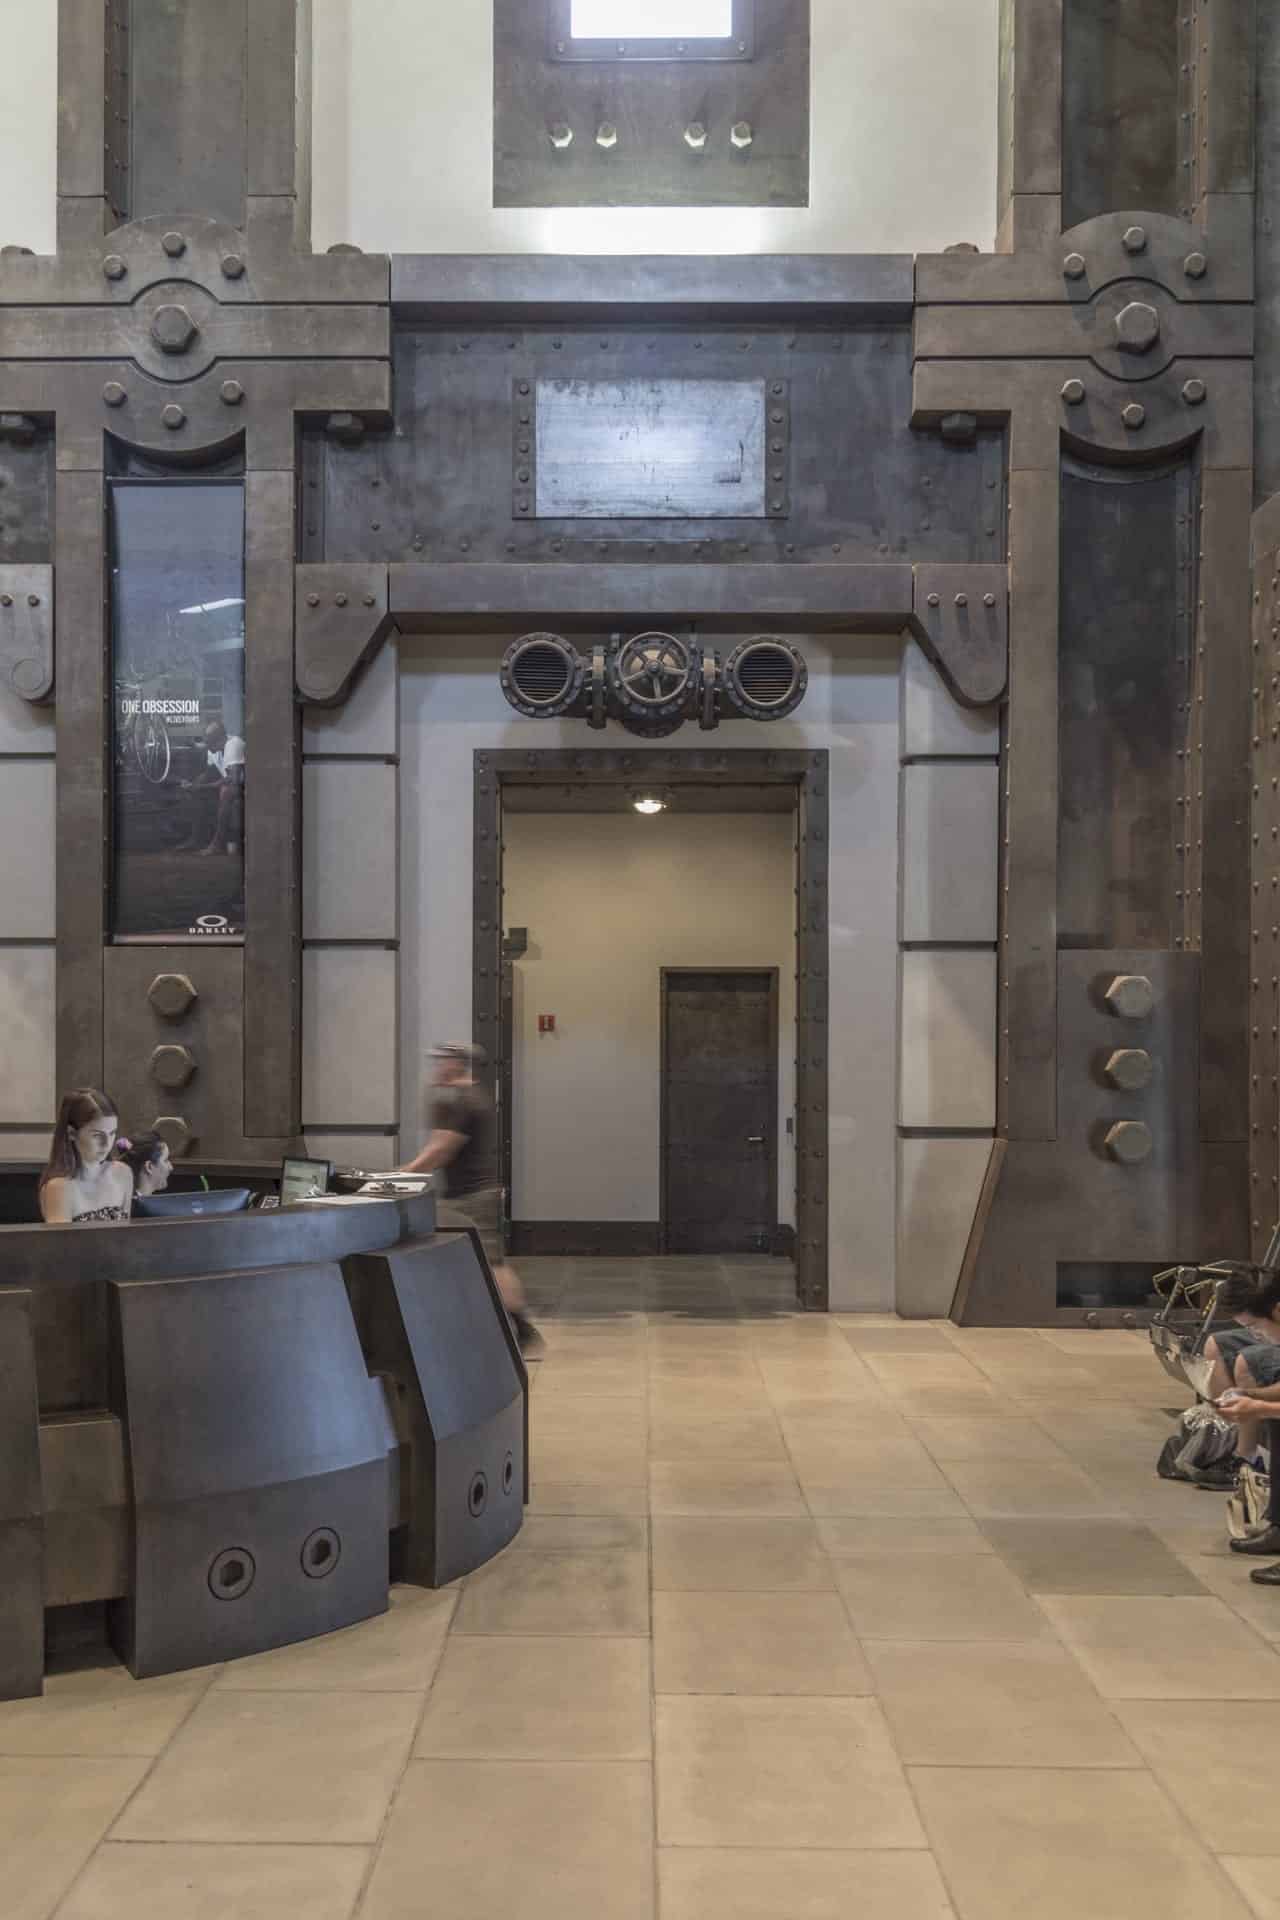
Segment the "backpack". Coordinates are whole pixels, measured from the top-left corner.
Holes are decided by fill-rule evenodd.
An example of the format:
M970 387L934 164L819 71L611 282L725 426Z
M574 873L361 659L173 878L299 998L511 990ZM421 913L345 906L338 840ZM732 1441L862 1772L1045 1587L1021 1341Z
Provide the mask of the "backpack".
M1164 1443L1157 1461L1157 1472L1162 1478L1214 1485L1223 1484L1225 1470L1235 1455L1237 1432L1235 1425L1222 1417L1211 1405L1200 1403L1182 1412L1175 1430Z

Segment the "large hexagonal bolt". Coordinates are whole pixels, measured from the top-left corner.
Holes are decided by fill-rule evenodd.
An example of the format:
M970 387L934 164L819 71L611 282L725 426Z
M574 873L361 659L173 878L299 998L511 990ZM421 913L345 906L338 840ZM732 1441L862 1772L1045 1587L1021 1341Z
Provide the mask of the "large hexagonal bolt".
M1142 1121L1124 1120L1113 1123L1106 1133L1104 1142L1107 1153L1115 1160L1126 1165L1134 1165L1143 1161L1151 1154L1153 1142L1149 1128Z
M160 1115L153 1122L153 1129L169 1146L171 1157L175 1160L185 1157L194 1144L195 1136L187 1121L182 1116Z
M548 129L548 138L554 150L565 151L572 145L574 137L572 128L566 122L553 122Z
M754 143L754 130L751 123L745 120L735 122L730 131L730 140L733 147L740 151L747 149Z
M1139 974L1119 974L1114 976L1105 993L1106 1004L1112 1012L1125 1019L1139 1019L1147 1017L1154 1007L1155 997L1151 979Z
M1122 351L1136 354L1145 353L1153 347L1160 335L1160 315L1154 307L1144 301L1130 301L1116 314L1114 323L1119 347Z
M186 308L176 304L166 304L157 308L151 323L152 338L165 354L180 355L188 349L199 333L199 326Z
M149 1064L149 1070L152 1077L165 1090L176 1091L187 1085L196 1072L197 1064L195 1056L187 1046L175 1044L161 1044L154 1049Z
M147 997L154 1011L165 1020L177 1020L183 1017L195 1003L198 997L198 991L190 977L183 973L158 973L147 990Z
M1105 1064L1104 1075L1113 1087L1127 1091L1137 1091L1146 1087L1151 1079L1152 1071L1152 1056L1144 1049L1117 1049L1111 1053Z
M604 150L609 151L617 146L619 137L617 126L613 123L605 121L599 124L596 131L595 138L597 146Z

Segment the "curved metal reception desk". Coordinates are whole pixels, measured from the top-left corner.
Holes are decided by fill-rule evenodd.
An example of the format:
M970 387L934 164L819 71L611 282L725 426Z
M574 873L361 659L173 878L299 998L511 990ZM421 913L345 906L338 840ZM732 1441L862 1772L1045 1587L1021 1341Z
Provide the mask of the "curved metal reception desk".
M0 1699L42 1691L46 1608L103 1606L108 1635L137 1678L268 1649L336 1629L387 1609L391 1574L436 1587L485 1562L519 1531L526 1485L526 1372L478 1243L470 1233L436 1231L433 1196L318 1204L278 1211L110 1226L0 1228Z

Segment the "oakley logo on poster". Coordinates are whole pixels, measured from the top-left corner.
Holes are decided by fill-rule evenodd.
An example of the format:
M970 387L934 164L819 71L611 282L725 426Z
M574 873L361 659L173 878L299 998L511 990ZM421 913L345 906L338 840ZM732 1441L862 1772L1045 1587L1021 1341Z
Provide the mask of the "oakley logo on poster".
M222 935L232 935L234 930L231 924L225 916L214 914L206 914L197 917L196 922L187 930L190 934L201 937L216 937Z

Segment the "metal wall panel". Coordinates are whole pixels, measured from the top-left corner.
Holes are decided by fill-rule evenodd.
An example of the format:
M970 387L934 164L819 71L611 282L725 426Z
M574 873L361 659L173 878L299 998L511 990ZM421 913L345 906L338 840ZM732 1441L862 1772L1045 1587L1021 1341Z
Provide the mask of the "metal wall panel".
M995 944L997 936L999 767L995 762L964 764L916 764L901 772L899 938L904 942Z
M998 756L1000 745L998 709L972 709L959 705L936 669L913 637L904 643L901 680L900 753L903 759L933 756Z
M55 748L55 715L53 705L34 706L4 686L0 686L0 753L53 753Z
M397 769L386 763L321 761L306 763L303 772L303 874L302 927L305 940L394 940L398 933L398 864Z
M248 0L201 0L198 5L174 5L172 0L132 0L129 65L132 163L128 200L132 220L158 215L204 214L238 228L244 225L246 172L245 123Z
M385 642L356 680L346 700L340 706L325 708L309 706L303 708L303 750L305 755L374 755L395 756L399 751L398 704L399 674L398 643L393 637Z
M380 948L311 947L303 951L303 1127L339 1129L352 1126L393 1126L398 1118L396 1043L397 955Z
M1063 224L1066 229L1098 213L1131 209L1175 213L1183 203L1179 169L1179 20L1185 0L1070 0L1064 10L1063 63Z
M105 1079L128 1129L147 1128L160 1116L179 1116L190 1129L190 1150L203 1158L235 1159L249 1150L244 1131L242 1014L245 948L212 943L200 947L109 946L103 955L106 998ZM175 1018L162 1017L147 994L153 980L164 974L185 974L197 991L190 1008ZM186 1049L193 1067L189 1080L178 1088L156 1078L159 1049Z
M55 802L55 763L51 760L0 759L0 819L6 823L0 835L0 938L53 939L56 929L55 871L56 853Z
M950 1313L992 1150L990 1137L932 1138L907 1137L899 1141L898 1170L898 1217L895 1306L903 1317L943 1317Z
M996 955L986 951L922 949L903 952L901 959L901 1039L899 1125L921 1129L967 1128L990 1129L995 1126Z
M0 1122L39 1127L52 1124L57 1106L55 1083L55 951L53 947L0 947L0 1032L3 1036L3 1070L0 1074Z

